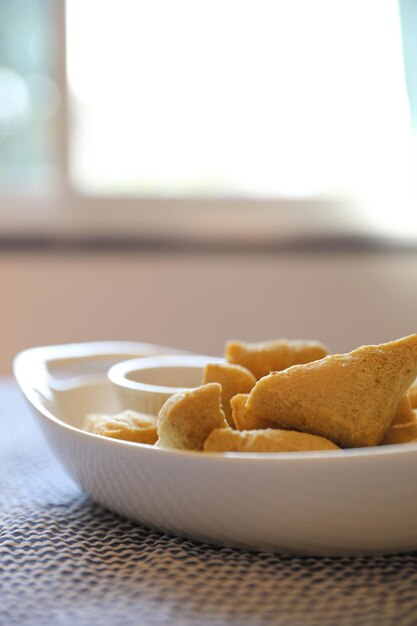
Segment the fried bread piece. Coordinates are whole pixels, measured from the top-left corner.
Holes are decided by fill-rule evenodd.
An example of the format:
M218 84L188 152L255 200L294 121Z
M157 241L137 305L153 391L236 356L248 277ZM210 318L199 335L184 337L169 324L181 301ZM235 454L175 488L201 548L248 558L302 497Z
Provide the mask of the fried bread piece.
M234 428L234 422L232 418L232 410L230 404L231 398L237 394L249 392L253 388L256 383L256 379L250 371L239 365L224 363L209 363L205 368L203 376L203 384L214 382L218 382L222 388L222 407L226 418L230 426Z
M413 421L415 416L411 406L410 399L407 392L400 400L395 412L393 419L391 423L391 426L403 424L407 424L411 421Z
M246 406L255 416L275 421L282 427L324 436L344 447L362 447L380 444L393 419L399 401L417 375L417 334L391 342L375 346L363 346L347 354L332 355L309 364L293 366L282 372L276 372L259 380L249 395Z
M324 438L299 432L274 429L237 431L221 429L214 429L205 442L204 447L204 452L224 452L228 451L235 452L288 452L303 451L326 450L335 450L340 449L334 443Z
M230 363L241 365L251 371L257 379L261 378L273 371L280 371L296 364L303 364L320 359L328 354L328 349L323 344L314 341L277 339L263 342L249 343L234 341L227 342L225 350L225 358Z
M408 393L410 401L412 408L417 408L417 379L410 387L408 391Z
M382 442L383 445L392 444L406 443L411 442L417 440L417 413L413 411L413 418L408 423L404 423L392 424L385 434L384 438Z
M158 435L158 446L162 447L193 450L202 450L205 440L214 428L228 428L228 424L221 406L221 386L217 383L210 383L191 390L179 393L172 396L167 400L160 410L157 421Z
M131 410L127 410L113 416L104 414L88 414L84 420L83 429L88 432L117 439L121 439L138 443L155 444L157 437L157 422L156 417Z
M245 394L241 393L234 396L230 401L232 412L232 418L236 429L241 431L246 430L266 429L271 428L277 428L277 423L259 417L255 418L251 412L246 408L246 404L249 394Z

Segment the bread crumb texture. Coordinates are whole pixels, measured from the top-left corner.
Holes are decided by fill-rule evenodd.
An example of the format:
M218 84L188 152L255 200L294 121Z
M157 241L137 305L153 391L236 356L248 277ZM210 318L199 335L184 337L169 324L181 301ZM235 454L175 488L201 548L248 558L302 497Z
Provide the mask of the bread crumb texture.
M204 442L214 428L228 428L228 424L221 406L221 385L217 383L210 383L191 390L173 395L168 399L160 410L157 421L158 437L158 446L169 448L192 450L203 450Z
M204 448L205 452L281 452L309 451L328 450L337 450L339 447L332 442L322 437L298 432L275 429L237 431L221 429L216 429L211 432L205 443Z
M153 445L157 439L157 421L155 416L142 414L132 410L128 410L114 415L98 414L89 414L86 417L82 428L88 432L112 438Z
M277 339L263 342L251 343L236 341L231 341L227 342L225 350L225 358L230 363L241 365L249 370L258 379L274 371L280 371L297 364L303 364L317 360L322 358L328 354L328 350L325 345L317 341Z
M218 382L222 388L221 396L222 402L222 407L229 425L234 428L235 426L232 416L232 410L230 402L233 397L237 394L250 392L256 383L256 379L252 373L242 366L228 363L211 363L206 366L203 375L203 384L214 382Z
M379 445L391 423L400 400L417 376L417 334L395 341L375 346L363 346L347 354L332 355L311 363L291 367L285 371L272 373L259 380L249 395L246 406L254 416L273 421L282 427L325 437L344 447L361 447Z

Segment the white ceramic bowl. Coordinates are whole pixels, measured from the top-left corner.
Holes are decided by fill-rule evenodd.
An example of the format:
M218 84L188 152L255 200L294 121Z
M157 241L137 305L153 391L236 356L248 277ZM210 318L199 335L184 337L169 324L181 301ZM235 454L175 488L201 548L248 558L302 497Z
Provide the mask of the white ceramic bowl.
M15 374L22 391L32 407L51 447L68 472L93 499L112 510L161 531L220 544L295 553L322 555L344 555L391 553L417 550L417 443L344 451L263 454L233 453L205 453L159 449L152 446L121 441L83 432L80 428L85 412L115 412L121 408L114 386L107 379L102 358L105 353L114 354L120 350L120 344L84 344L80 353L89 358L89 373L96 358L96 377L71 379L57 391L56 383L50 379L47 366L51 358L59 358L77 370L81 357L69 346L40 348L23 352L15 359Z
M202 382L204 368L209 363L218 362L224 362L224 359L199 355L173 355L129 360L116 364L108 370L108 379L116 386L123 408L156 415L167 399L176 393L200 386Z

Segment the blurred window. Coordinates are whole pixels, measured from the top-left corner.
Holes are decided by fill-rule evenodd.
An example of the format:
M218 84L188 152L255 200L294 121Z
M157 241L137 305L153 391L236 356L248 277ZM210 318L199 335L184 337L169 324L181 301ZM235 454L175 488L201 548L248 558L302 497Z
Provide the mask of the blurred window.
M399 167L398 156L392 160L392 153L403 154L408 131L408 110L403 78L400 30L396 2L384 0L353 0L342 2L331 0L165 0L68 0L68 75L73 115L70 167L72 184L87 193L203 195L308 196L325 193L345 194L360 191L366 176L368 186L388 168Z
M15 193L51 190L56 185L57 177L57 114L60 102L60 92L55 79L56 41L57 34L54 21L53 0L0 0L0 190Z
M278 210L289 202L337 200L344 202L366 222L398 226L405 217L392 209L394 203L406 208L410 191L410 120L404 76L399 8L394 0L158 0L0 0L0 195L15 196L26 190L60 198L59 209L77 206L83 212L97 210L111 198L119 198L118 210L123 210L123 199L135 201L139 212L141 199L247 199L255 206L266 199Z

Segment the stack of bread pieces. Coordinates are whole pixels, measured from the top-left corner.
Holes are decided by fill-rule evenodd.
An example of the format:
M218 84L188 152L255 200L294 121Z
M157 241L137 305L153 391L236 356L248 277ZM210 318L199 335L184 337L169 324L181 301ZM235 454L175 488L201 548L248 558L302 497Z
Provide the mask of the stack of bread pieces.
M233 341L227 342L224 363L214 363L206 365L201 386L170 396L156 417L128 411L115 416L91 415L86 417L85 430L99 434L169 448L210 452L280 452L336 450L340 448L354 448L417 441L417 334L380 345L363 346L349 353L329 355L326 347L319 342L283 339L251 344Z

